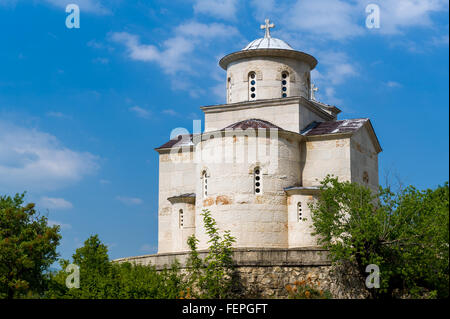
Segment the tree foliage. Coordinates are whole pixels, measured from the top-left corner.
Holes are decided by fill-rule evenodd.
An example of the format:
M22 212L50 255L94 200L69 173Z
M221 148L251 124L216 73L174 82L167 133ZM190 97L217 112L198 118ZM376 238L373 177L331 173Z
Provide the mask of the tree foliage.
M0 298L7 298L34 297L39 295L46 289L47 281L46 272L52 263L55 262L58 255L56 249L60 241L59 226L48 226L46 217L38 214L33 203L30 203L24 206L24 198L25 194L17 194L13 197L7 196L0 196Z
M234 283L233 271L232 246L236 239L226 230L221 237L216 222L212 216L210 211L205 209L202 214L204 224L206 232L209 237L209 246L207 255L202 261L197 250L198 239L193 235L189 237L188 244L191 250L188 261L189 283L193 296L200 298L217 299L231 297Z
M159 271L153 266L133 265L129 263L110 263L107 248L96 235L89 237L85 242L83 247L77 249L72 258L72 262L68 260L60 260L61 270L51 275L51 283L45 297L50 298L103 299L145 299L202 298L223 298L231 296L232 282L232 253L231 246L234 241L229 232L225 232L223 236L220 235L215 221L211 216L209 211L204 211L203 216L207 233L210 237L209 244L209 253L203 261L197 251L197 239L193 236L189 238L188 243L191 248L188 275L184 275L180 270L178 262L174 263L171 268ZM80 282L80 288L66 288L66 281L68 274L64 271L70 263L79 266ZM191 287L199 288L191 294Z
M396 193L389 188L381 188L377 193L359 184L347 182L339 182L337 178L328 176L321 183L321 192L318 200L310 205L314 231L320 243L330 251L331 258L335 262L347 261L355 265L362 279L367 277L366 266L375 263L380 269L380 289L368 289L372 297L392 297L399 294L417 297L428 291L428 296L448 297L449 263L449 188L448 183L434 190L420 191L411 186Z
M77 249L75 253L72 257L72 263L79 266L80 274L80 288L67 288L65 283L68 275L65 270L69 264L69 260L60 260L62 270L52 275L52 283L46 297L51 298L87 299L164 299L177 298L180 291L184 290L185 286L177 264L172 265L172 269L166 269L159 272L153 266L133 265L129 263L111 263L109 259L107 247L102 243L97 235L93 235L86 240L83 247Z

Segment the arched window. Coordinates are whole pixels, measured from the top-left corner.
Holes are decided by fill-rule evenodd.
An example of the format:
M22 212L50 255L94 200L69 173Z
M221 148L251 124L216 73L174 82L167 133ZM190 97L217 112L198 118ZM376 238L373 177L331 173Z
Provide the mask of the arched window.
M288 96L289 84L289 73L287 72L283 72L281 78L281 97L284 98Z
M364 183L368 184L369 182L369 175L367 171L364 171L363 174L362 178Z
M228 103L231 103L232 101L232 81L231 77L229 77L227 83L227 89L228 95L227 93L228 99Z
M302 221L302 204L303 203L299 202L297 204L297 216L298 222Z
M202 191L203 197L207 197L208 193L208 178L207 171L204 171L202 175Z
M256 81L257 81L255 72L250 72L248 76L249 94L249 100L255 100L256 98L257 91L256 90Z
M179 227L182 228L183 228L184 224L184 214L183 209L180 209L179 212Z
M262 190L262 186L261 171L259 167L256 167L254 170L254 193L258 195L259 194L261 194Z

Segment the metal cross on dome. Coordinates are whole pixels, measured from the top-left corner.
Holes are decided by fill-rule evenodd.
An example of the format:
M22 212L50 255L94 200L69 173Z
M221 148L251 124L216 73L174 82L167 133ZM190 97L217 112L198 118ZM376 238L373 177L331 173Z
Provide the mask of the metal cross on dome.
M269 19L265 19L265 25L261 25L260 27L261 29L265 29L265 38L271 38L270 32L270 28L274 28L275 26L276 25L272 23L271 24Z

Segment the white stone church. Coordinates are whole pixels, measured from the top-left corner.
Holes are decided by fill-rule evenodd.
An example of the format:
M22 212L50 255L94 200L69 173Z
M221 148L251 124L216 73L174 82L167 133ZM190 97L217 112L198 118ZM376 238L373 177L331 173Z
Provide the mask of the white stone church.
M227 55L220 60L219 64L226 72L226 104L200 107L205 115L204 132L178 136L156 149L159 154L159 225L158 254L183 252L188 250L186 239L193 234L200 240L199 249L205 249L208 245L201 214L203 209L209 209L221 230L229 230L236 239L234 247L239 248L273 249L310 248L318 246L312 234L310 214L308 205L318 194L320 182L327 174L332 174L340 179L364 184L375 189L378 185L378 155L382 150L369 118L338 120L339 108L317 101L314 94L317 89L311 82L310 72L317 66L317 60L311 55L294 49L282 40L270 36L270 28L275 27L266 20L264 37L254 40L241 50Z

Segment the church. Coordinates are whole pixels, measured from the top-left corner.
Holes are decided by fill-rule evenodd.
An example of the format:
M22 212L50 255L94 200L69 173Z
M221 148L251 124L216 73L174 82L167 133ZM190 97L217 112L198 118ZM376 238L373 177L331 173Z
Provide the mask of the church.
M317 89L311 82L311 72L319 62L311 55L296 50L284 41L271 36L270 29L275 26L268 20L260 28L266 31L264 37L254 40L241 50L227 55L220 60L219 66L226 71L226 104L200 107L204 114L204 130L177 136L155 149L159 154L158 255L188 252L187 238L194 234L199 240L199 249L206 249L208 245L201 214L204 209L208 209L221 231L228 230L236 238L235 249L312 249L318 245L312 234L310 213L308 204L318 197L320 181L329 174L348 181L361 183L373 189L378 188L378 155L382 150L371 122L368 118L348 119L337 119L341 110L337 107L317 101L315 95Z

